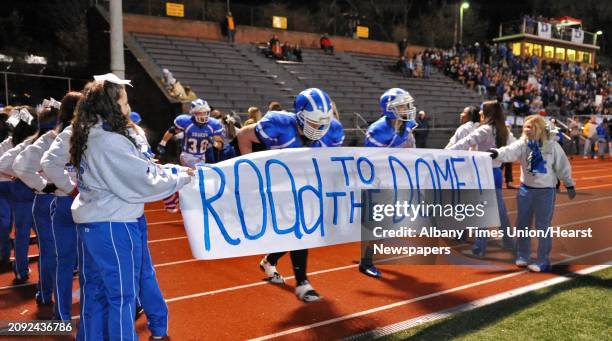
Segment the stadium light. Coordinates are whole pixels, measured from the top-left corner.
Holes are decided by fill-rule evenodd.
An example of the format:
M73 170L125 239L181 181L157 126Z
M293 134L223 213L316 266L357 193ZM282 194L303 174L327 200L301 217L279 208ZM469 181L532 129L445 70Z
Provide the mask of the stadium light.
M593 45L597 45L597 38L599 35L603 35L603 34L602 30L598 30L594 35Z
M467 2L463 2L460 7L460 27L459 40L459 44L462 44L463 26L463 11L469 8L469 3Z

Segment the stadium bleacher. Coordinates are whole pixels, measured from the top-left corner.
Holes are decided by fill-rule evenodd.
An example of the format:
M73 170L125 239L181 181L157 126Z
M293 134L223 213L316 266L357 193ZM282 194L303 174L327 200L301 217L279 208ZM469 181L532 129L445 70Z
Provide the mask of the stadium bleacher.
M207 99L215 107L225 112L233 111L244 114L249 106L266 107L269 101L279 101L286 108L291 108L295 94L307 87L319 87L327 91L335 102L341 115L341 120L347 131L347 144L358 144L363 137L359 131L378 118L380 111L378 98L387 88L398 87L406 89L415 97L418 109L426 111L431 119L430 145L437 148L446 141L458 123L458 114L465 106L480 103L483 98L433 69L430 79L406 78L389 68L396 62L393 58L380 56L339 52L330 56L317 49L303 49L304 63L291 63L275 62L266 58L253 46L242 44L231 45L221 42L179 37L132 33L135 40L155 64L158 69L168 68L183 85L189 85L199 96ZM364 120L356 120L354 113L358 113Z

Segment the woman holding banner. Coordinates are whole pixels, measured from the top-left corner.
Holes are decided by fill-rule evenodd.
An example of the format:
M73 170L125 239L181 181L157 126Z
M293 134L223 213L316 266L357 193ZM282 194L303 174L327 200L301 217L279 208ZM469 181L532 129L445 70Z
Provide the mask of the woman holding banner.
M270 111L256 124L243 127L237 134L238 143L241 154L247 154L253 152L253 144L262 143L269 149L311 147L333 147L342 145L344 138L344 131L340 122L333 118L332 103L327 93L317 88L309 88L297 95L295 102L295 113L280 111ZM320 296L309 283L306 272L308 249L289 251L297 284L295 291L298 298L306 302L319 300ZM283 277L277 272L276 265L278 261L287 251L269 254L260 261L260 268L264 271L270 282L280 284L284 283Z
M82 261L80 265L84 283L81 305L81 322L77 336L78 340L108 338L114 340L137 339L134 320L140 274L136 269L140 268L143 258L144 247L138 220L144 213L144 203L159 200L177 191L190 181L191 172L166 173L141 151L133 137L128 134L128 117L130 110L124 85L131 81L120 79L112 73L95 77L95 81L86 88L84 97L79 103L75 113L70 151L71 163L78 168L78 194L72 206L72 215L78 226ZM153 335L158 338L166 335Z
M486 101L481 105L480 116L480 126L471 133L452 145L446 147L446 149L455 150L469 150L471 146L476 146L478 151L487 151L493 148L500 148L507 145L509 140L508 130L505 123L505 117L502 106L498 101ZM504 230L503 247L510 250L514 250L514 241L506 235L506 230L510 225L511 227L502 194L502 188L503 180L501 166L501 162L497 160L493 160L493 172L495 184L499 216L502 230ZM478 237L472 248L472 255L483 258L486 254L487 244L487 237Z
M535 217L535 228L539 230L546 230L551 224L555 205L556 193L555 186L559 178L565 183L570 200L575 198L576 194L574 186L575 184L571 176L571 166L563 148L553 139L557 133L555 128L547 126L546 122L540 115L533 115L526 118L523 127L523 135L519 140L506 147L490 150L492 158L504 162L521 161L521 183L517 197L517 205L518 211L516 229L528 229ZM533 262L530 257L531 253L530 237L520 236L517 239L517 257L514 263L520 267L525 267L534 272L545 272L550 270L550 253L552 249L552 236L538 237L537 259Z

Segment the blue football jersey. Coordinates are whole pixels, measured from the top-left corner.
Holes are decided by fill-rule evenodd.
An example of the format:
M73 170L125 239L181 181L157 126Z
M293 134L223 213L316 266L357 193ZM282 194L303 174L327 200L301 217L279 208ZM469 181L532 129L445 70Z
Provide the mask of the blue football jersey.
M270 111L258 122L255 128L258 138L269 149L293 148L306 147L329 147L340 146L344 139L344 131L340 122L334 119L330 122L330 128L322 138L318 141L312 141L312 143L305 145L303 140L308 140L299 135L297 116L294 113L282 111Z
M184 133L182 141L182 151L189 154L196 155L204 155L208 149L213 147L213 136L223 136L224 132L223 126L217 119L209 118L207 123L201 124L196 122L194 117L186 114L178 115L174 122L176 129Z
M416 126L415 122L411 120L406 123L404 131L400 134L396 132L395 127L391 124L390 120L383 116L369 126L365 137L364 146L369 147L391 147L395 148L400 147L406 147L412 145L414 139L412 135L411 130Z

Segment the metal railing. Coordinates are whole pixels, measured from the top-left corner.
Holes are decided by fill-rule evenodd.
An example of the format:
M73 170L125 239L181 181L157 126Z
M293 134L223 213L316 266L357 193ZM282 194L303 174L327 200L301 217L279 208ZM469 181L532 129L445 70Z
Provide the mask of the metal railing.
M45 98L53 97L59 100L68 92L74 89L81 89L87 81L61 76L54 76L26 73L21 73L1 71L2 78L0 90L3 94L3 101L5 105L24 104L34 104L39 103Z
M538 21L531 19L523 18L525 19L511 21L500 24L499 37L518 34L525 34L538 35ZM568 27L558 27L554 24L551 24L551 38L556 39L572 42L572 30ZM595 33L583 31L583 40L582 44L589 45L596 45L597 42Z

